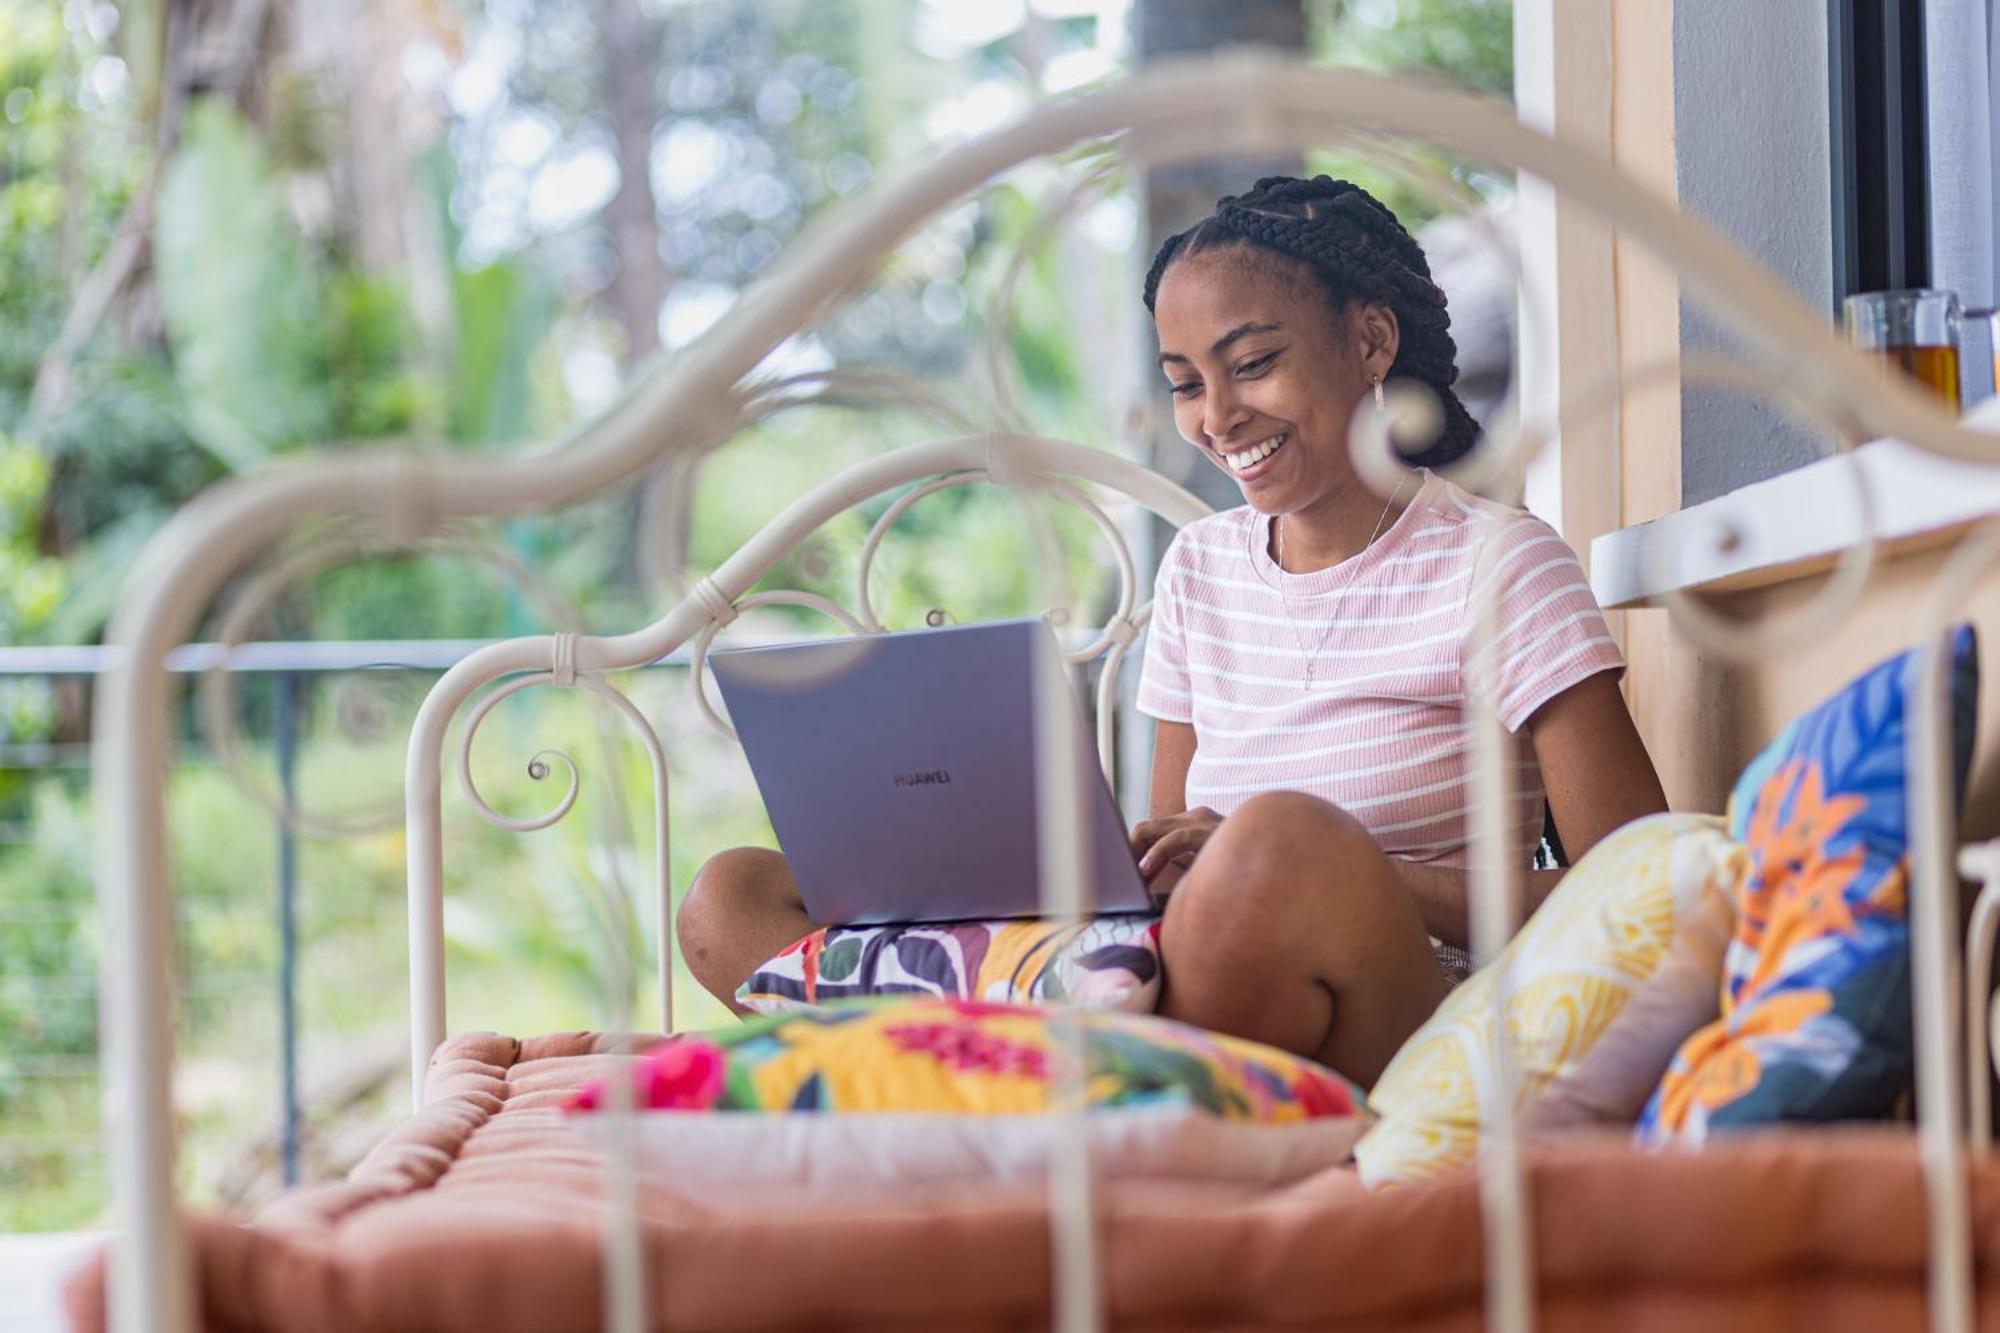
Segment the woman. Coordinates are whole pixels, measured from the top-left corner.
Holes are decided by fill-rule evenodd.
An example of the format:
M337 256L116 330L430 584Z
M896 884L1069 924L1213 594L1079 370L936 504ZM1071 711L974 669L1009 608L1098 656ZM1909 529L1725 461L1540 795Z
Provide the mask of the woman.
M1163 246L1145 283L1180 434L1239 485L1247 503L1184 528L1162 559L1138 702L1156 722L1150 818L1133 831L1143 874L1169 897L1162 932L1165 1015L1304 1053L1368 1086L1448 989L1448 961L1468 937L1466 785L1470 778L1470 701L1491 702L1513 736L1518 807L1509 820L1518 865L1528 866L1547 802L1567 848L1579 854L1626 820L1665 809L1664 795L1616 685L1622 665L1572 551L1539 519L1474 498L1423 468L1383 502L1353 475L1346 443L1350 421L1388 378L1405 377L1433 392L1444 410L1445 434L1421 464L1447 464L1470 449L1476 428L1450 387L1457 373L1444 300L1417 245L1389 211L1356 185L1324 178L1266 178ZM781 856L740 848L707 864L682 908L680 938L697 978L724 999L761 963L812 929ZM1498 594L1498 651L1485 663L1463 663L1473 597ZM1529 906L1545 895L1561 872L1527 872Z
M1383 502L1353 475L1347 447L1348 423L1388 378L1405 377L1431 392L1443 408L1444 435L1421 463L1448 464L1471 449L1476 428L1450 387L1457 374L1445 305L1420 248L1387 209L1351 182L1267 178L1161 248L1146 285L1179 433L1240 485L1248 504L1188 526L1162 559L1138 705L1156 720L1151 815L1133 836L1149 877L1184 868L1162 927L1166 1014L1302 1052L1368 1084L1443 995L1455 949L1467 942L1469 703L1490 702L1515 738L1517 808L1509 813L1516 865L1528 866L1547 802L1568 851L1578 855L1626 820L1665 809L1664 795L1616 685L1622 663L1572 552L1544 522L1476 498L1422 469ZM1462 664L1475 596L1498 595L1497 650L1488 664ZM1526 872L1528 906L1540 902L1561 872Z

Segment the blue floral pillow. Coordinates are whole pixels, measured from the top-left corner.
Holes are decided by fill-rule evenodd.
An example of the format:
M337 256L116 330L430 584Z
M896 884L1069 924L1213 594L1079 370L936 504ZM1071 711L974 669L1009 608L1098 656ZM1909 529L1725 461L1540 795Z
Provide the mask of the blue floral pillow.
M1888 1113L1911 1077L1912 1047L1908 918L1907 701L1921 660L1912 650L1876 666L1789 727L1746 768L1730 798L1730 833L1749 850L1749 868L1738 894L1737 929L1726 956L1719 1018L1684 1042L1640 1119L1640 1141L1700 1143L1710 1131L1777 1122L1878 1118ZM1961 624L1950 634L1950 695L1956 790L1962 795L1971 758L1977 698L1977 653L1972 627Z

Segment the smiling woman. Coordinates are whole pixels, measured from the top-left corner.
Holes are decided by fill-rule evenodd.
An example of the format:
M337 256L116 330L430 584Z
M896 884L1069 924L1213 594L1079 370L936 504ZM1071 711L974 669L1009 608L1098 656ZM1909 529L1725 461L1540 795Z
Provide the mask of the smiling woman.
M1512 736L1514 807L1505 815L1516 864L1525 875L1547 804L1573 854L1629 819L1665 809L1663 793L1616 686L1623 665L1572 550L1540 519L1468 494L1435 472L1471 449L1477 429L1451 389L1456 373L1448 313L1420 248L1387 209L1351 182L1268 178L1163 246L1146 284L1180 434L1239 485L1247 504L1184 527L1161 563L1138 706L1157 720L1151 817L1133 836L1149 880L1174 887L1161 935L1166 1014L1311 1055L1366 1083L1465 969L1472 710L1490 706ZM1418 382L1441 404L1442 434L1384 501L1354 473L1348 428L1389 377ZM1493 652L1470 657L1471 613L1491 592L1496 611ZM1530 904L1552 889L1560 871L1531 875Z

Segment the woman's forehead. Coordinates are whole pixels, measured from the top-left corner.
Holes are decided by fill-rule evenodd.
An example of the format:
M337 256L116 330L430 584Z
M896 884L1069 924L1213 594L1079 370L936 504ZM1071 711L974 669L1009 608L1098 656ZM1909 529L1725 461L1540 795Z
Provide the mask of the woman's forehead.
M1292 273L1243 246L1203 252L1173 262L1162 275L1155 301L1156 323L1164 345L1172 336L1199 338L1205 330L1227 330L1245 323L1272 324L1290 329L1303 324L1318 326L1324 324L1324 297L1306 275ZM1172 350L1192 355L1194 350L1176 347ZM1208 339L1202 338L1199 349L1207 348Z

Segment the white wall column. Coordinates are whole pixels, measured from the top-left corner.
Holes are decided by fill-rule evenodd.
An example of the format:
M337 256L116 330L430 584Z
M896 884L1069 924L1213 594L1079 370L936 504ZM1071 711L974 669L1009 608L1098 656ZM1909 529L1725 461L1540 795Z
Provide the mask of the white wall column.
M1556 443L1531 465L1526 481L1526 506L1561 530L1585 561L1591 539L1620 525L1616 417L1601 397L1618 373L1617 295L1611 227L1574 200L1560 198L1547 183L1525 175L1518 183L1518 231L1524 288L1516 347L1517 377L1525 421L1553 425ZM1612 0L1515 0L1515 102L1521 122L1612 157ZM1597 411L1583 412L1583 396L1598 396Z

